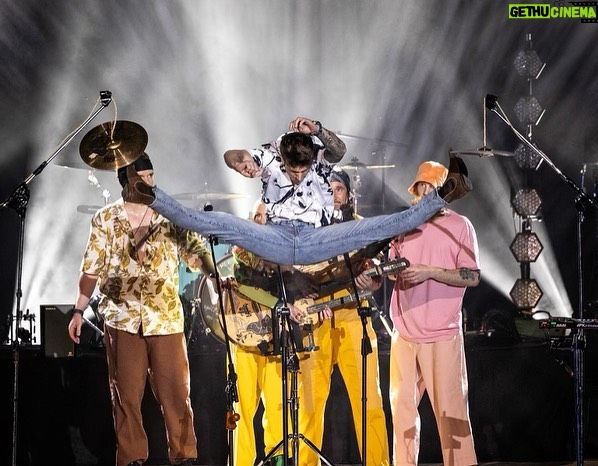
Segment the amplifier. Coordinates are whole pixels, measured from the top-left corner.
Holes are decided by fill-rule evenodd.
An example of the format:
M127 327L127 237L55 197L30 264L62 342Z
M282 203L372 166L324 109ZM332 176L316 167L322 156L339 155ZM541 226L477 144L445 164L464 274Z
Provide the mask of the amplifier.
M74 342L68 337L68 323L70 323L72 304L59 304L57 305L40 305L41 333L41 338L43 353L46 357L70 357L74 356Z
M598 319L584 319L562 318L553 318L539 321L539 327L545 329L598 329Z

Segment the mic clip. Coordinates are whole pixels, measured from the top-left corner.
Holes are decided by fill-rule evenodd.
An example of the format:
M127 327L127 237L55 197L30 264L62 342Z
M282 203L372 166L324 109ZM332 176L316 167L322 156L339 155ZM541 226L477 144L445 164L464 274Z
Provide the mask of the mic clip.
M492 110L496 107L497 99L497 97L493 95L489 94L487 94L485 98L485 105L487 109Z
M107 91L100 91L100 98L101 102L104 107L108 106L112 100L112 94L111 92L106 90Z

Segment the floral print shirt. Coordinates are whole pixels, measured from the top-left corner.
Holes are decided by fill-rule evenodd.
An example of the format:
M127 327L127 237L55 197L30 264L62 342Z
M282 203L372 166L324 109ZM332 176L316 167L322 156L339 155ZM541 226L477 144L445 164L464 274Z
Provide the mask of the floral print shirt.
M123 200L122 199L104 207L95 214L91 222L90 234L81 265L81 272L98 277L98 287L101 294L98 309L106 324L114 328L132 333L140 332L146 336L179 333L184 331L184 316L179 294L179 283L178 266L180 257L194 271L198 271L201 258L209 253L204 241L199 235L176 226L150 208L151 218L142 261L138 262L135 246L134 234L128 219Z

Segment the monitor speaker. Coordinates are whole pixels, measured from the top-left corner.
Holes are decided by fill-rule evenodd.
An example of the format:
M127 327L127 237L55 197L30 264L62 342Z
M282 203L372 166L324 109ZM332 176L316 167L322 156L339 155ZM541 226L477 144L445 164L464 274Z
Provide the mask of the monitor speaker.
M70 357L74 356L74 344L68 335L68 325L70 321L72 305L65 304L63 305L40 305L41 328L42 332L41 337L43 353L46 357L52 357L56 358L63 357Z

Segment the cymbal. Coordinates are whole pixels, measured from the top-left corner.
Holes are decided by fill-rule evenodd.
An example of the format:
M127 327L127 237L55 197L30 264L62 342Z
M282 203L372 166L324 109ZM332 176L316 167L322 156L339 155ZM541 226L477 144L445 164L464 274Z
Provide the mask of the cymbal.
M341 139L343 138L361 141L366 141L372 143L380 143L399 146L406 146L405 143L398 142L391 140L375 138L370 138L356 135L348 134L342 132L339 129L335 134L339 136Z
M514 156L514 153L512 152L493 150L488 147L482 147L476 150L451 150L450 153L457 155L475 155L481 157L485 156L489 157L496 156L508 156L506 157Z
M94 168L104 170L114 170L131 164L142 154L148 143L148 135L143 127L134 122L121 120L114 122L106 122L94 128L85 135L80 144L79 150L81 157L86 164Z
M180 200L214 200L218 199L225 200L229 200L243 198L247 198L249 195L238 193L226 193L204 192L190 192L186 193L181 193L171 196L175 199Z
M352 161L354 162L344 165L338 167L344 170L372 169L393 168L396 166L394 164L390 164L386 165L382 164L365 164L361 162L357 161Z

